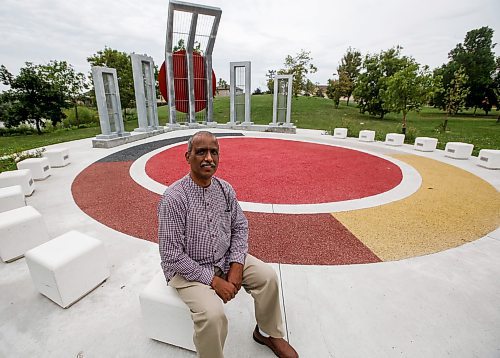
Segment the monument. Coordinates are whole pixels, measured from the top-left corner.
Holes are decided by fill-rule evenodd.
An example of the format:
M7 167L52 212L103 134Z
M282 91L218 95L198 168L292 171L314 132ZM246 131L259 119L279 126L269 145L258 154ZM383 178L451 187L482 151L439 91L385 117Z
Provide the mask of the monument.
M139 127L133 130L139 132L148 132L157 130L159 127L156 98L155 80L154 73L154 62L152 58L146 55L134 54L134 53L129 56L131 56L135 94L138 122Z
M98 109L101 131L102 134L96 136L96 139L101 140L106 140L121 137L130 136L130 133L125 131L121 110L121 104L120 100L116 69L107 67L93 66L91 70L94 84L96 100Z
M245 61L243 62L230 62L230 120L229 125L235 125L236 123L240 123L245 126L249 126L253 124L251 121L251 61Z
M178 128L177 118L178 112L186 113L186 123L191 127L196 127L198 120L205 122L208 126L216 125L213 119L213 97L215 90L215 76L212 69L212 54L222 11L219 8L171 0L169 4L167 27L165 55L165 64L160 71L160 88L169 106L169 128Z
M274 78L274 85L273 108L273 122L268 125L271 127L283 126L286 127L294 127L291 121L291 105L292 91L293 75L276 75Z

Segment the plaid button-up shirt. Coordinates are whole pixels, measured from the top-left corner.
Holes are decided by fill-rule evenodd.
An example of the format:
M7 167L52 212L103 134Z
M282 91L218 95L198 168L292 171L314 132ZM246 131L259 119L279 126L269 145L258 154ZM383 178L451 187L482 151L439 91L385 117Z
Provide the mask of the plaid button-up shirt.
M168 282L176 274L183 276L186 280L199 282L210 285L214 275L214 268L218 267L227 274L231 262L244 263L248 249L248 223L236 198L236 194L230 184L223 180L214 177L210 186L203 188L196 184L188 174L167 188L161 199L158 207L159 239L159 247L162 268Z

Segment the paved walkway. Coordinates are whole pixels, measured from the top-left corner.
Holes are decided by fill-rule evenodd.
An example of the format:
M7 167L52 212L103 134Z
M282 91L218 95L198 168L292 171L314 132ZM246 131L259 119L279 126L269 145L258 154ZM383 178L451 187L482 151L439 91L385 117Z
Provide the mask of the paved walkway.
M403 174L400 185L389 191L378 205L365 197L362 202L345 201L336 208L294 207L247 202L243 205L252 226L251 251L273 264L281 279L283 300L289 339L303 357L500 357L500 284L500 228L500 173L475 166L475 159L460 161L444 157L443 152L423 153L414 151L411 146L393 148L380 143L361 143L354 139L338 140L317 131L299 130L297 135L285 135L244 132L245 137L283 139L332 145L358 150L398 164ZM52 177L36 184L36 191L27 201L43 214L51 238L74 228L101 239L105 244L111 267L111 277L97 289L65 311L34 290L24 259L8 264L0 263L0 357L136 357L195 357L193 353L146 338L142 330L138 294L160 269L157 244L138 234L155 226L149 212L154 211L156 192L145 183L144 169L130 168L152 149L159 140L176 141L176 137L190 135L193 129L165 134L115 149L92 149L90 139L61 144L71 150L72 164L63 168L54 168ZM251 334L254 325L251 300L244 292L226 306L231 327L225 351L227 357L273 357L272 353L252 341ZM288 252L297 252L297 232L311 244L324 243L329 255L317 255L299 265ZM354 243L361 244L375 257L364 264L347 264L345 257ZM137 200L140 211L126 211L127 204L109 211L105 204L116 195L127 200ZM102 177L102 181L85 182L83 174L102 176L110 162L118 171L132 175ZM266 235L278 241L291 237L277 254L264 249ZM347 232L352 236L340 246L327 238L347 237ZM331 257L336 255L338 262L322 262L320 256ZM285 214L286 210L309 210L307 214ZM136 146L147 142L149 147L138 155ZM274 228L288 228L283 235L277 235ZM108 218L104 225L96 217ZM103 159L115 154L113 161ZM82 204L77 197L89 200ZM325 222L332 226L325 231Z

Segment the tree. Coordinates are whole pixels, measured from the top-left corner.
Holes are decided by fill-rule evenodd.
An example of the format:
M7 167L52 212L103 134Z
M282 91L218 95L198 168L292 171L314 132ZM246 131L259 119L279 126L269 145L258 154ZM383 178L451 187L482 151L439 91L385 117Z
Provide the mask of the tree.
M316 86L313 82L308 79L306 82L305 88L304 91L304 95L309 96L313 95L315 91L316 87Z
M420 65L411 58L405 58L406 63L403 68L398 71L388 78L386 82L386 88L381 91L381 97L383 101L383 106L387 111L399 113L403 113L402 124L402 133L406 134L407 115L409 111L419 111L423 105L427 103L433 88L432 75L429 71L427 65L420 69Z
M497 101L496 105L497 111L500 111L500 107L498 101L500 97L500 57L496 57L496 69L493 78L492 88L495 95L497 99ZM500 123L500 115L498 115L496 123Z
M124 109L124 113L126 114L126 109L134 106L135 97L133 79L132 68L130 56L126 53L115 50L105 46L104 50L99 51L95 54L87 58L90 65L95 66L103 66L117 69L118 82L121 104Z
M60 61L54 60L45 65L40 66L40 70L43 76L63 93L66 101L73 105L75 112L75 117L77 126L79 125L78 110L78 102L82 97L85 91L89 89L84 74L79 72L77 73L71 64L69 64L65 61Z
M381 94L387 87L387 80L398 71L404 68L407 58L401 56L402 47L398 46L385 51L383 51L379 54L371 55L366 55L363 63L362 70L358 78L357 84L353 92L353 95L358 104L361 113L367 112L372 115L377 115L383 118L385 114L389 112L385 106Z
M37 130L38 134L42 134L41 128L45 126L44 120L50 119L54 125L62 120L65 116L61 109L69 107L66 101L63 93L59 87L47 80L42 70L41 66L26 62L24 67L20 69L19 75L15 77L7 70L5 66L0 66L0 81L5 85L10 86L10 89L2 94L1 98L2 104L2 113L7 127L17 126L22 123L30 123L35 125Z
M342 91L344 96L347 97L347 105L349 105L349 101L352 94L354 90L360 71L362 63L362 58L360 52L349 47L346 53L341 60L341 64L337 67L337 71L339 75L339 80L341 83Z
M293 79L292 92L295 97L302 93L308 93L311 88L307 74L317 72L317 68L311 63L312 59L309 51L302 50L294 57L288 55L285 59L284 68L279 70L277 74L293 74ZM268 87L271 92L270 84L274 85L274 81L270 79L268 82ZM268 76L272 74L272 71L268 71Z
M339 80L335 79L330 79L329 78L326 92L328 97L329 98L333 100L335 108L338 108L339 106L341 95L341 91L339 83Z
M453 50L451 50L448 56L452 64L451 67L456 69L462 65L468 78L467 85L469 89L469 93L466 100L466 107L476 109L482 105L483 100L487 97L489 103L497 103L497 99L492 89L494 72L496 67L495 60L495 56L493 50L495 46L492 42L494 30L488 27L480 27L482 28L472 30L467 33L463 43L459 43ZM444 83L446 89L450 86L452 76L448 76L449 82Z
M218 82L218 85L217 86L221 88L227 88L228 86L227 82L221 78L220 78Z
M268 91L269 94L273 94L274 92L274 76L276 75L276 71L274 70L268 70L266 77L268 77L267 83Z

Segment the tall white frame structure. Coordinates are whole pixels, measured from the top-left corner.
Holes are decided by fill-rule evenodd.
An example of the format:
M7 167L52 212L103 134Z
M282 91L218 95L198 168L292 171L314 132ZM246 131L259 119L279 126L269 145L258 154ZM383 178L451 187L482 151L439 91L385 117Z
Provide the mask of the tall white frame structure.
M282 125L288 127L292 127L293 125L291 122L291 105L292 93L293 75L276 75L274 78L274 85L273 108L273 121L269 126L275 126ZM281 113L285 112L285 122L279 120L282 118ZM285 103L285 107L281 106Z
M125 132L122 113L116 69L112 68L97 66L93 66L91 69L93 79L101 130L102 134L96 136L97 139L111 139L119 137L129 136L130 132Z
M189 109L188 114L189 124L195 126L196 124L194 77L193 54L195 39L197 35L197 29L198 19L200 15L213 17L213 21L206 45L205 49L200 49L203 53L205 65L207 99L206 114L207 124L213 122L212 63L212 54L215 41L222 12L220 8L213 7L172 0L169 3L167 26L165 57L167 86L169 110L169 126L174 127L178 126L176 118L175 93L175 89L173 65L173 53L174 45L173 41L174 27L174 18L175 12L183 12L191 14L190 22L187 41L185 45L187 66Z
M251 61L241 61L239 62L230 62L230 120L229 124L234 125L237 121L241 121L238 117L238 113L237 106L241 104L236 103L236 99L238 88L240 90L236 70L243 69L245 73L244 76L244 121L240 124L247 125L252 125L251 118Z
M135 54L131 54L135 96L139 127L134 130L140 132L149 132L158 129L159 125L157 109L154 70L154 62L152 58L146 55Z

